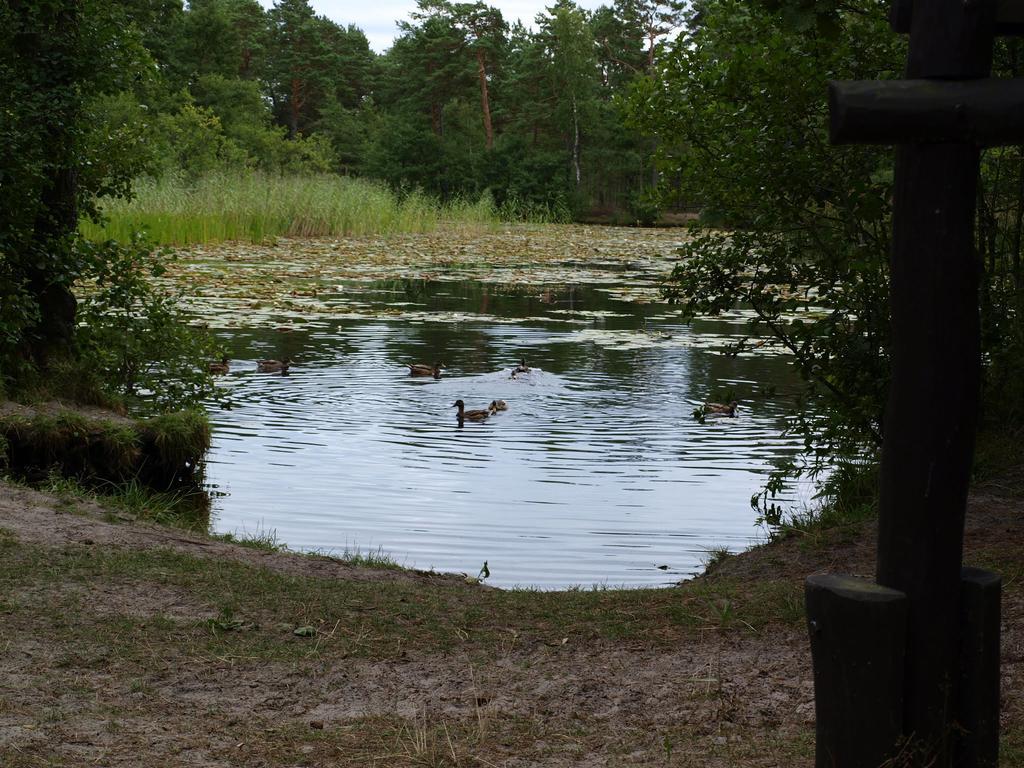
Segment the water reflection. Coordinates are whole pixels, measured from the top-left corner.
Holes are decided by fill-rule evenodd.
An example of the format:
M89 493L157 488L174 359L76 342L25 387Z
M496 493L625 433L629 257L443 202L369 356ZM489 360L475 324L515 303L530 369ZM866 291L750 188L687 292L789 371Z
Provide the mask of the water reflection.
M595 288L537 289L466 283L398 280L337 286L339 293L379 308L405 307L392 319L310 323L305 329L242 330L223 335L234 362L227 378L234 408L212 413L216 432L207 478L222 495L214 501L214 528L238 534L272 530L293 549L332 552L382 549L407 566L474 573L488 560L492 583L505 586L654 585L670 583L698 571L710 547L744 548L757 533L749 500L773 462L796 452L798 445L778 438L782 406L755 396L767 383L785 390L793 377L784 358L760 356L730 358L702 349L701 340L739 330L727 321L683 326L660 305L635 305ZM732 387L741 403L739 417L693 421L692 410L722 386ZM460 398L470 410L503 398L510 408L483 422L458 425L452 403ZM446 362L442 379L408 377L406 362ZM255 373L256 358L295 360L289 376ZM433 322L408 313L411 304L427 318L436 313L464 313L464 321ZM580 330L617 334L611 344L596 343ZM514 379L508 374L522 355L533 370Z

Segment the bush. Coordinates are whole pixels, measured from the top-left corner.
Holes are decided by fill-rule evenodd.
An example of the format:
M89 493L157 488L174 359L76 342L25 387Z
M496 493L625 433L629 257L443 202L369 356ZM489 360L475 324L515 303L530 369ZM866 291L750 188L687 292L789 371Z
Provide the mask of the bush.
M193 407L213 396L215 388L206 363L216 355L212 340L206 333L187 324L188 319L178 305L180 293L165 292L154 285L153 280L164 272L165 253L152 251L140 238L135 238L125 246L113 241L87 245L94 268L92 280L86 285L79 307L80 326L76 338L76 350L83 368L136 410L154 412Z

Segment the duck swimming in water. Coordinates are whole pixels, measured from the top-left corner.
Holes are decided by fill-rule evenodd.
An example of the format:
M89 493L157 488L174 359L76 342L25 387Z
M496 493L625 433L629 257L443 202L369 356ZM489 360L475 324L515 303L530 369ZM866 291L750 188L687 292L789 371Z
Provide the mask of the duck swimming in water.
M286 373L290 366L291 361L288 357L280 361L269 359L257 360L257 371L267 373L279 372Z
M432 376L436 379L441 378L441 371L444 366L442 362L437 362L432 366L424 364L405 364L409 369L409 376Z
M526 365L524 357L521 357L520 360L519 365L514 368L511 373L511 378L516 378L517 375L530 373L531 369Z
M709 402L704 405L704 409L705 413L726 415L732 417L734 416L738 405L738 401L732 401L728 404L714 403Z
M214 375L220 375L228 373L230 360L225 354L219 362L210 362L208 365L208 372Z
M463 400L459 399L450 407L458 407L457 419L461 422L464 420L477 421L482 421L488 418L492 412L490 409L483 409L465 410L465 405Z
M500 411L504 411L508 409L507 403L503 400L493 400L488 407L488 409L492 414Z

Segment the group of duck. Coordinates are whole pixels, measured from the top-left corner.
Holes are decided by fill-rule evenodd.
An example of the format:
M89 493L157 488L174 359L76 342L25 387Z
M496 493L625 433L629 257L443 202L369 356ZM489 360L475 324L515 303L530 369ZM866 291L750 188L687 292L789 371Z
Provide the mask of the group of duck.
M509 405L503 400L495 399L484 409L466 409L463 399L458 399L451 407L458 408L457 418L460 425L466 420L481 422L498 412L507 410ZM704 416L714 414L735 417L738 404L735 400L725 404L709 402L694 410L694 416L702 420ZM446 365L442 362L437 362L432 365L418 363L406 364L410 376L430 376L439 380ZM266 359L258 359L256 370L262 373L280 373L286 376L292 361L288 357L282 360ZM230 360L225 354L219 362L209 362L208 369L211 374L220 375L228 373L230 369ZM511 370L510 378L515 379L519 376L530 373L531 369L526 365L525 358L521 357L518 365Z
M507 410L509 405L503 400L497 399L492 401L485 409L466 409L463 399L458 399L450 406L458 409L456 416L460 426L467 420L477 422L481 422L498 412ZM431 376L436 379L441 379L441 373L445 366L443 362L437 362L433 365L417 363L413 364L407 364L410 376ZM510 372L510 378L514 379L521 375L530 373L531 369L526 365L525 358L520 358L520 363Z
M257 372L266 373L278 373L287 374L291 363L289 357L282 360L262 359L257 361ZM211 374L218 375L227 374L230 369L230 358L224 355L219 362L209 362L208 369Z

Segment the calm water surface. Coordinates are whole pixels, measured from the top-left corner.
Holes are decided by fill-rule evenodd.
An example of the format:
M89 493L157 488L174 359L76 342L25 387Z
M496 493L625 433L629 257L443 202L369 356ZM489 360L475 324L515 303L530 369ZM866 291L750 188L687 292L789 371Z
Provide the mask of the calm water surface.
M706 342L741 332L743 326L727 321L682 324L668 306L615 300L607 285L540 290L468 282L388 281L339 285L335 289L387 314L375 319L309 323L298 329L225 330L220 334L234 361L226 380L233 408L211 410L216 432L207 473L214 498L213 529L238 534L273 533L290 548L330 553L383 551L404 566L476 574L486 559L494 585L562 588L577 585L665 585L696 573L711 548L742 549L761 535L749 502L774 462L794 454L797 446L778 437L783 406L762 392L793 385L792 372L785 357L726 357ZM693 419L695 406L732 388L742 405L736 418ZM461 397L469 408L483 408L494 398L506 399L510 409L482 423L457 424L452 403ZM403 362L446 362L441 380L408 377ZM255 359L291 357L295 365L288 376L255 373ZM508 373L522 354L534 370L513 380Z

